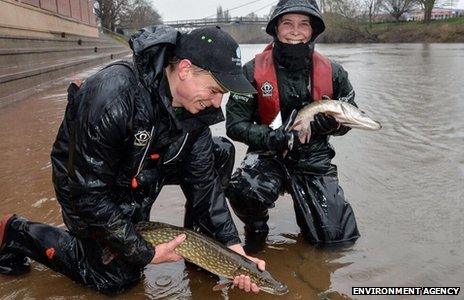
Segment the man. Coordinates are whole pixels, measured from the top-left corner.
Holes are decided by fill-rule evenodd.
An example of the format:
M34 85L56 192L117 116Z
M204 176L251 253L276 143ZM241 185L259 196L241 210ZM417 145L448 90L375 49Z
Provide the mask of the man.
M257 95L238 95L232 93L226 107L227 115L226 127L228 136L249 146L248 152L241 166L233 175L226 193L235 212L245 224L246 243L250 250L260 250L268 232L268 209L273 207L280 193L288 191L292 194L297 222L305 236L312 242L324 245L356 240L359 236L354 215L350 206L344 199L343 192L338 183L336 166L330 163L335 153L329 142L330 135L343 135L350 129L337 123L332 117L321 114L317 115L311 125L312 137L309 143L299 145L298 132L286 130L291 126L297 111L309 103L320 100L325 96L356 105L354 101L354 92L348 78L347 72L338 64L329 60L314 50L315 38L326 29L323 20L315 2L307 0L279 1L266 28L266 32L274 37L274 42L243 67L245 75L258 91ZM285 123L278 129L273 130L269 126L280 113Z
M134 230L134 224L149 219L150 208L164 184L179 183L187 199L185 225L200 230L239 253L245 255L225 200L222 187L230 175L234 159L233 145L225 139L217 139L214 144L209 126L224 119L220 106L223 94L230 90L239 93L254 93L253 89L241 72L240 50L237 44L228 34L216 27L198 29L183 35L168 26L157 26L143 29L131 38L130 43L134 53L134 65L126 62L111 64L86 80L81 86L71 85L68 91L68 106L52 150L53 180L57 197L62 209L63 219L68 231L43 224L32 222L17 216L6 215L0 223L0 272L8 275L27 271L27 256L87 286L105 292L120 291L140 281L145 265L180 260L174 249L186 238L184 234L169 242L152 247ZM235 277L234 284L246 291L257 292L259 288L243 275ZM263 271L265 262L251 257ZM220 178L215 168L222 168Z

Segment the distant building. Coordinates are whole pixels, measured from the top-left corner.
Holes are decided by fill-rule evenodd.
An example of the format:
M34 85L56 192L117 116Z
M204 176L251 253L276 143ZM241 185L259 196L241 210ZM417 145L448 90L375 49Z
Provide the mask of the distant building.
M434 20L440 20L458 17L464 17L464 9L437 8L436 6L432 11L431 19ZM405 20L410 21L422 21L424 18L424 10L413 10L405 14Z

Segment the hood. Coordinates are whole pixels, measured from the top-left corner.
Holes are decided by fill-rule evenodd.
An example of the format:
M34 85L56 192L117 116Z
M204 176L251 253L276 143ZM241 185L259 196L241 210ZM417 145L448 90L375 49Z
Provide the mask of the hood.
M314 41L318 35L322 33L325 29L325 25L318 7L315 0L280 0L276 6L270 18L270 20L266 28L266 32L271 36L276 37L276 28L278 19L283 15L289 13L299 13L309 15L311 20L311 24L313 31L311 41Z
M163 25L144 27L136 33L132 35L129 41L129 45L133 51L133 59L140 81L150 90L158 87L163 74L163 70L168 64L169 58L171 58L180 32L171 27Z

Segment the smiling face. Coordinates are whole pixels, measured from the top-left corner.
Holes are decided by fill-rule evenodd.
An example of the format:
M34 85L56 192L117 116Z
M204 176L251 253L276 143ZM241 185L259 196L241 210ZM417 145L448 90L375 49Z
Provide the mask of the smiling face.
M168 78L173 98L172 103L173 107L182 107L191 113L195 114L204 109L211 106L218 108L221 106L222 96L227 92L224 88L220 86L210 73L193 65L188 59L183 59L176 65L168 76Z
M277 37L280 42L291 44L305 43L309 41L311 37L312 33L312 28L310 23L310 19L308 15L294 13L284 14L284 15L280 17L277 23Z

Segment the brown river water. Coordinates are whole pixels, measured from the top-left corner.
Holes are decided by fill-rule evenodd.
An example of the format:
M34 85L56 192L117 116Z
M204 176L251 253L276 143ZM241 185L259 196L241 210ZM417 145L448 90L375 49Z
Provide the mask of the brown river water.
M383 124L381 132L353 131L344 136L331 139L337 152L334 162L338 165L340 183L356 214L361 237L354 245L343 249L318 249L304 241L295 222L291 198L287 195L280 198L272 211L269 224L271 229L266 248L256 255L266 261L269 272L289 286L290 293L279 297L266 294L250 295L236 289L221 293L211 291L217 281L216 277L182 262L146 267L144 281L125 293L110 298L131 299L357 299L392 299L392 296L352 296L352 287L419 287L424 286L461 287L460 295L451 299L464 299L464 181L464 44L357 44L353 45L318 45L320 51L341 63L349 73L357 94L356 100L359 106ZM0 213L11 212L42 222L62 226L60 211L52 189L49 153L66 105L66 83L72 78L84 78L100 68L76 74L45 88L39 88L33 97L0 110ZM35 262L30 273L17 277L0 276L0 299L104 299L109 298L79 285ZM151 219L181 225L185 198L177 186L166 186L153 206ZM242 57L246 62L265 45L242 45ZM237 166L243 158L247 147L237 143ZM211 128L214 135L225 135L224 122ZM239 231L243 235L243 225L236 219ZM402 296L397 299L415 299L419 296Z

